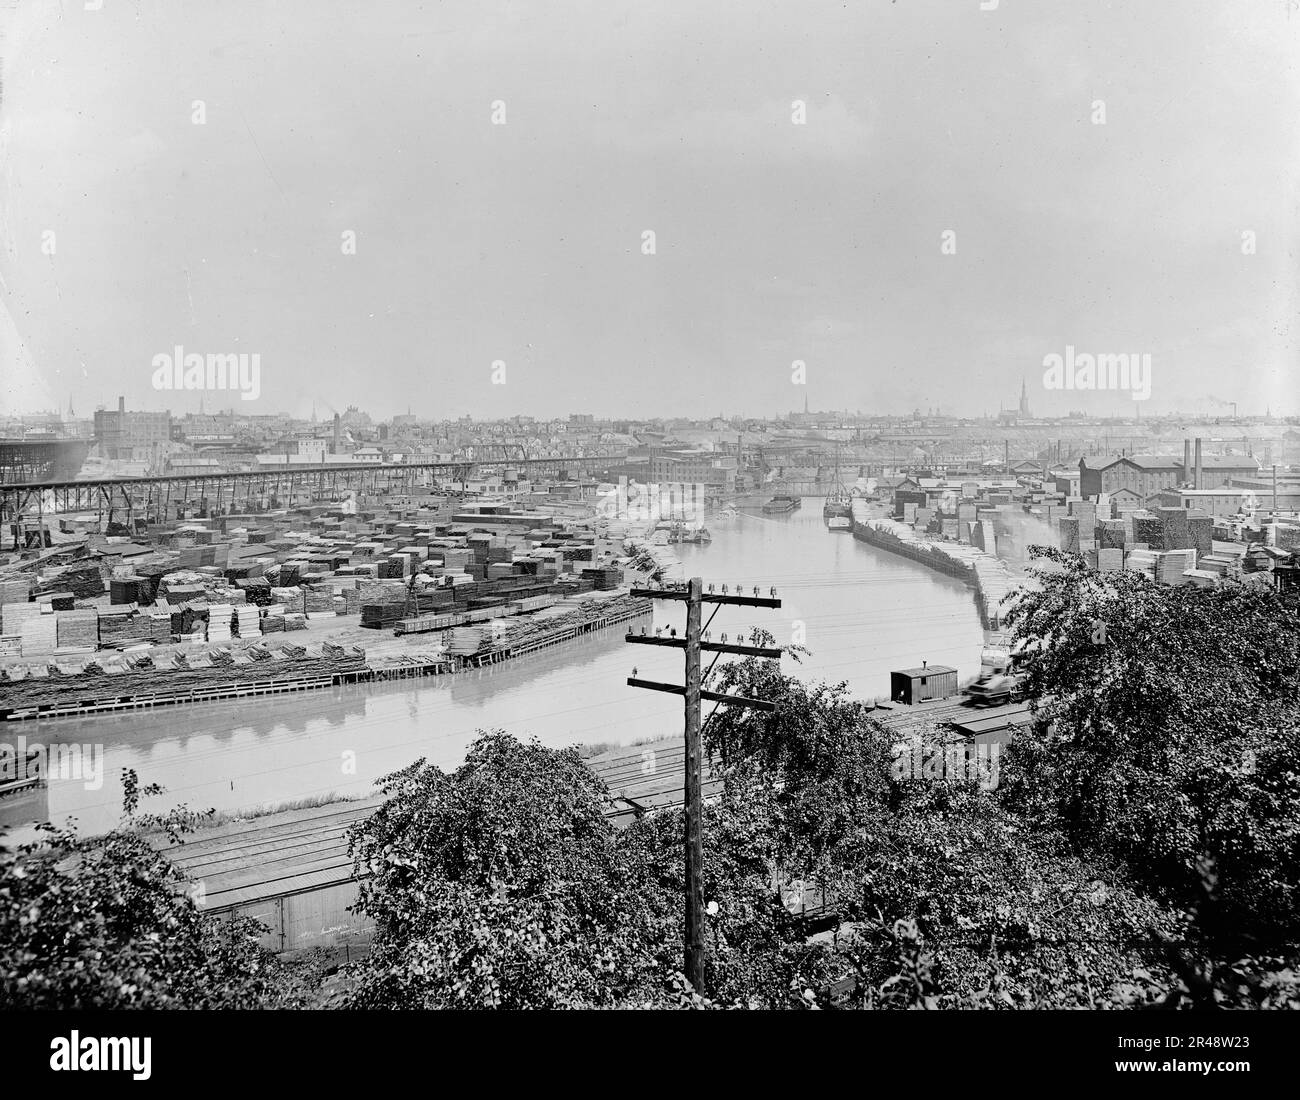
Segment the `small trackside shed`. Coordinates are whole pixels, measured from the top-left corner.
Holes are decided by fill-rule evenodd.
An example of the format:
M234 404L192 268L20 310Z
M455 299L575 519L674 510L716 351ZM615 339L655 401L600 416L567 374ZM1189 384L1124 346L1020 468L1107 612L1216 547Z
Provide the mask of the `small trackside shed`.
M940 665L930 666L924 661L921 667L891 672L891 702L911 705L930 700L947 698L958 694L958 674L955 668Z

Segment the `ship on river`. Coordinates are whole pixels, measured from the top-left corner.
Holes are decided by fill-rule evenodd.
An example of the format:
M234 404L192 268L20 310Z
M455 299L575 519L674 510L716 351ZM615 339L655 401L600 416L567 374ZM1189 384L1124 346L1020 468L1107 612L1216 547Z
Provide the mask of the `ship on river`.
M837 448L834 476L832 486L827 495L823 508L823 518L830 530L852 531L852 495L840 480L839 469L839 456Z
M660 522L656 527L654 533L655 537L654 541L658 544L709 544L713 538L707 528L702 525L695 527L691 527L679 521ZM666 536L662 541L657 537L661 535Z
M791 512L801 507L801 498L791 494L778 494L762 505L762 512L767 513L786 513Z

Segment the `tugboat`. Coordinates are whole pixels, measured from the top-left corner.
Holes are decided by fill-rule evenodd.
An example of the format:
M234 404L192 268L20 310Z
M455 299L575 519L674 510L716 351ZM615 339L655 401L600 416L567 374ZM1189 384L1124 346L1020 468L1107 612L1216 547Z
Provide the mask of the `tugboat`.
M786 513L798 509L801 505L801 500L799 496L788 494L776 494L769 501L763 504L762 509L763 513Z

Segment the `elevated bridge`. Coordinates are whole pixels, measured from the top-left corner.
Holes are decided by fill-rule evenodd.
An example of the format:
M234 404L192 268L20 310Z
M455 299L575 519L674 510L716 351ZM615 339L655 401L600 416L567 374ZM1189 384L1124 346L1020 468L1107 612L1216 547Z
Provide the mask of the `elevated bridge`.
M0 439L0 483L17 483L69 479L74 477L89 453L91 440L46 439L42 440L20 439Z
M514 448L484 448L463 459L393 464L365 463L269 466L253 470L141 477L34 481L0 484L0 520L80 512L108 513L109 517L176 518L179 508L190 507L225 514L292 506L295 502L337 500L349 492L361 495L410 495L433 490L436 482L460 482L509 468L534 477L563 478L598 475L626 460L626 451L598 454L520 458Z

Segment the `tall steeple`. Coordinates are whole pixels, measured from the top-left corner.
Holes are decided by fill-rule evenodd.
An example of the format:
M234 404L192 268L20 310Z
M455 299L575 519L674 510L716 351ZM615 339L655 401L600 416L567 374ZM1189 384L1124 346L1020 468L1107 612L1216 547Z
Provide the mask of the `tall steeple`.
M1022 385L1019 406L1019 413L1021 417L1029 418L1031 416L1028 402L1026 385L1024 377L1022 375Z

